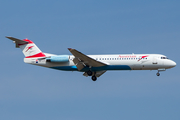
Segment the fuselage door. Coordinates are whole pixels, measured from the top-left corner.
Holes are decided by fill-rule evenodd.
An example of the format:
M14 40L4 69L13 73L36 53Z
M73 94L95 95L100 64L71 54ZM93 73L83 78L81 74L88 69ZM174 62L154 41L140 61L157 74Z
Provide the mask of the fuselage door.
M158 64L157 59L156 57L153 57L153 61L152 64Z

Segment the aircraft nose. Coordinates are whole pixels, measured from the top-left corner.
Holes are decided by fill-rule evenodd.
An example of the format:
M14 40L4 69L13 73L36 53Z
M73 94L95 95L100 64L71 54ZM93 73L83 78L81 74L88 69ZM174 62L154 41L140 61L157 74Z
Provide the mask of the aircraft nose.
M176 66L176 62L172 61L170 62L172 63L170 63L172 67L175 67Z

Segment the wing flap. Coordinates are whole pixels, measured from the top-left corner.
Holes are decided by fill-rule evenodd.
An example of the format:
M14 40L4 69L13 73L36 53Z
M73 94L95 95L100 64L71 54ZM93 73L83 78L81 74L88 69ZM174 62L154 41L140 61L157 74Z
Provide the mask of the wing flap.
M79 62L80 63L76 64L76 66L79 71L83 69L85 66L84 67L83 63Z

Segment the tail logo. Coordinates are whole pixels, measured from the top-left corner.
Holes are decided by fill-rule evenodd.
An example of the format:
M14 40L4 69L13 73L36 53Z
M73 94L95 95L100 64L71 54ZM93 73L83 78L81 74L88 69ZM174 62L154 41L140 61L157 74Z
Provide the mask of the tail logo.
M32 48L33 47L35 46L31 46L27 48L26 52Z

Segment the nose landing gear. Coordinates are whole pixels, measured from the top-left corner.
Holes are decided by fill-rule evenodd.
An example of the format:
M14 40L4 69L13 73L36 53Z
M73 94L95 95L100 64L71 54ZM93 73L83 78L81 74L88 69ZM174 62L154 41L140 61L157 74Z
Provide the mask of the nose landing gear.
M158 72L155 74L158 76L160 76L160 73Z
M158 73L162 71L166 71L166 69L165 68L158 69L158 72L156 74L158 76L160 76L160 73Z

